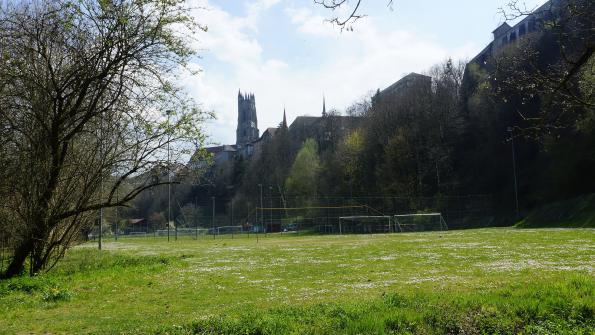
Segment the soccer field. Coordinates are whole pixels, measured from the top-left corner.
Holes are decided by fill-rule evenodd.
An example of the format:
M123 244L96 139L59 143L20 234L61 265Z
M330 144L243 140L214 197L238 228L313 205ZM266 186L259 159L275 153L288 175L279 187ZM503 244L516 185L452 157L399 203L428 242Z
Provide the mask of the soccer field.
M71 250L64 261L48 274L0 282L0 333L140 333L184 334L189 333L297 333L331 334L335 333L370 334L395 333L471 333L483 330L493 333L509 332L589 334L595 332L595 229L524 229L502 228L439 232L369 235L294 236L270 234L265 238L223 236L196 240L189 238L168 242L162 238L132 238L104 243L104 250L100 252L90 243Z

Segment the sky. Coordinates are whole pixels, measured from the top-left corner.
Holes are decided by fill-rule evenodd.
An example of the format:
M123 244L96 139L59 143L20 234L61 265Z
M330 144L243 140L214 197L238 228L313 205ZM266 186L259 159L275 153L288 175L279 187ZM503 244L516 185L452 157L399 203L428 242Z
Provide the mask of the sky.
M505 20L499 10L511 0L394 0L391 8L387 7L388 0L364 0L360 13L368 15L353 25L354 31L343 31L329 23L328 19L344 13L348 8L343 8L336 14L308 0L190 0L193 14L197 22L208 27L208 31L197 33L192 42L198 53L189 66L199 73L183 76L180 83L204 110L213 111L217 117L206 125L210 145L235 143L235 132L237 124L237 95L239 90L255 94L259 133L280 123L285 108L289 124L300 115L317 116L321 114L323 97L326 101L326 108L342 111L352 103L371 92L388 87L408 73L415 72L422 73L450 57L455 60L469 60L493 40L491 32ZM546 1L540 0L525 0L526 8L532 8Z

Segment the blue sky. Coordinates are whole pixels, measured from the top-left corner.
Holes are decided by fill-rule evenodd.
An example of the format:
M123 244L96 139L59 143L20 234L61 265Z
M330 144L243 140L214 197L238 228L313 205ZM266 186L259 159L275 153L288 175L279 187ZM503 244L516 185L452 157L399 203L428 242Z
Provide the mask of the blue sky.
M320 115L322 107L322 96L326 97L327 109L334 108L342 111L355 100L379 88L383 89L410 72L423 72L449 57L462 60L471 58L491 41L491 31L504 21L499 9L507 4L510 0L454 0L450 1L422 0L395 0L391 10L385 0L365 0L361 12L368 16L354 24L354 31L341 31L324 20L335 14L316 5L311 0L192 0L197 22L208 25L208 32L196 35L196 46L201 57L193 62L192 67L202 70L199 74L182 78L182 84L203 107L216 113L218 119L210 122L206 128L212 143L235 143L238 89L255 94L260 132L281 122L284 106L290 123L299 115ZM529 9L539 5L544 0L528 0L524 2Z

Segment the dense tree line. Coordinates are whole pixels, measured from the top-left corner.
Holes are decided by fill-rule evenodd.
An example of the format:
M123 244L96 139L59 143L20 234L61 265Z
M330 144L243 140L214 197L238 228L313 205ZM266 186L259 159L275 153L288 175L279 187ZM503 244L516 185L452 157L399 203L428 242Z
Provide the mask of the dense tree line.
M291 199L301 198L293 204L308 203L308 199L331 197L397 196L410 198L484 194L490 196L495 213L512 216L515 210L515 172L520 208L525 210L537 205L595 191L595 186L590 174L595 171L593 113L594 78L593 73L593 7L592 1L566 1L555 16L545 16L540 29L505 47L484 63L465 63L448 60L429 69L426 74L432 81L408 88L397 96L387 97L378 92L358 100L344 112L357 120L345 127L337 110L326 113L312 126L289 130L280 126L275 136L262 144L260 154L250 159L240 157L211 171L208 186L197 187L190 191L190 197L202 198L206 205L211 195L228 203L233 202L237 217L247 217L260 203L260 194L278 199L276 205L286 206ZM216 208L223 216L230 206ZM334 7L342 2L325 2ZM517 16L528 15L518 10Z
M348 114L361 117L359 126L327 142L316 139L319 163L316 169L316 188L311 190L311 197L340 195L345 196L388 195L411 197L430 197L459 194L490 194L496 212L511 214L514 210L514 173L516 171L521 210L547 202L563 199L595 191L595 186L590 175L595 171L593 113L593 97L594 87L592 45L592 5L588 2L574 2L575 7L562 7L562 12L550 18L555 23L541 22L542 29L506 47L484 64L472 63L467 65L449 60L430 69L427 74L432 78L431 86L414 87L394 100L372 97L366 101L359 101L347 109ZM309 178L288 178L291 168L287 163L287 156L299 164L295 150L259 159L248 168L242 181L246 185L269 184L268 173L261 175L257 172L278 169L277 176L284 176L295 190L295 179L309 185ZM291 196L292 191L277 180L278 192ZM249 192L237 194L253 199L258 190L253 188ZM311 144L304 142L301 150L311 149ZM513 171L513 149L516 163ZM570 8L575 12L563 11Z

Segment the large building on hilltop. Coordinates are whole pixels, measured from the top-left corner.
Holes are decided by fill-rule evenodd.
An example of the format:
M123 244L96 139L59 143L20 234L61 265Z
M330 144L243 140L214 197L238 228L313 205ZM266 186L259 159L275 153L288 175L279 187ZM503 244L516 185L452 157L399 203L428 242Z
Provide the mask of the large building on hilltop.
M432 78L428 76L412 72L383 90L376 93L372 98L372 104L385 103L392 103L410 92L429 92L432 84Z
M493 41L486 46L479 54L472 59L469 63L475 63L481 65L485 65L490 57L495 56L507 46L510 45L532 33L544 29L544 23L554 17L559 12L560 8L563 4L564 0L550 0L525 17L519 22L512 26L505 22L493 31Z
M333 113L327 113L325 101L323 97L322 116L299 116L288 126L285 110L283 110L283 119L278 127L269 127L260 135L258 127L254 93L243 93L239 91L238 96L238 122L236 132L236 144L215 146L206 148L206 152L211 155L215 166L220 166L239 156L249 159L260 154L265 143L274 140L280 127L288 130L293 149L297 150L307 138L314 138L322 148L327 142L331 142L359 124L359 117L337 115ZM198 167L205 167L205 162L193 163Z

